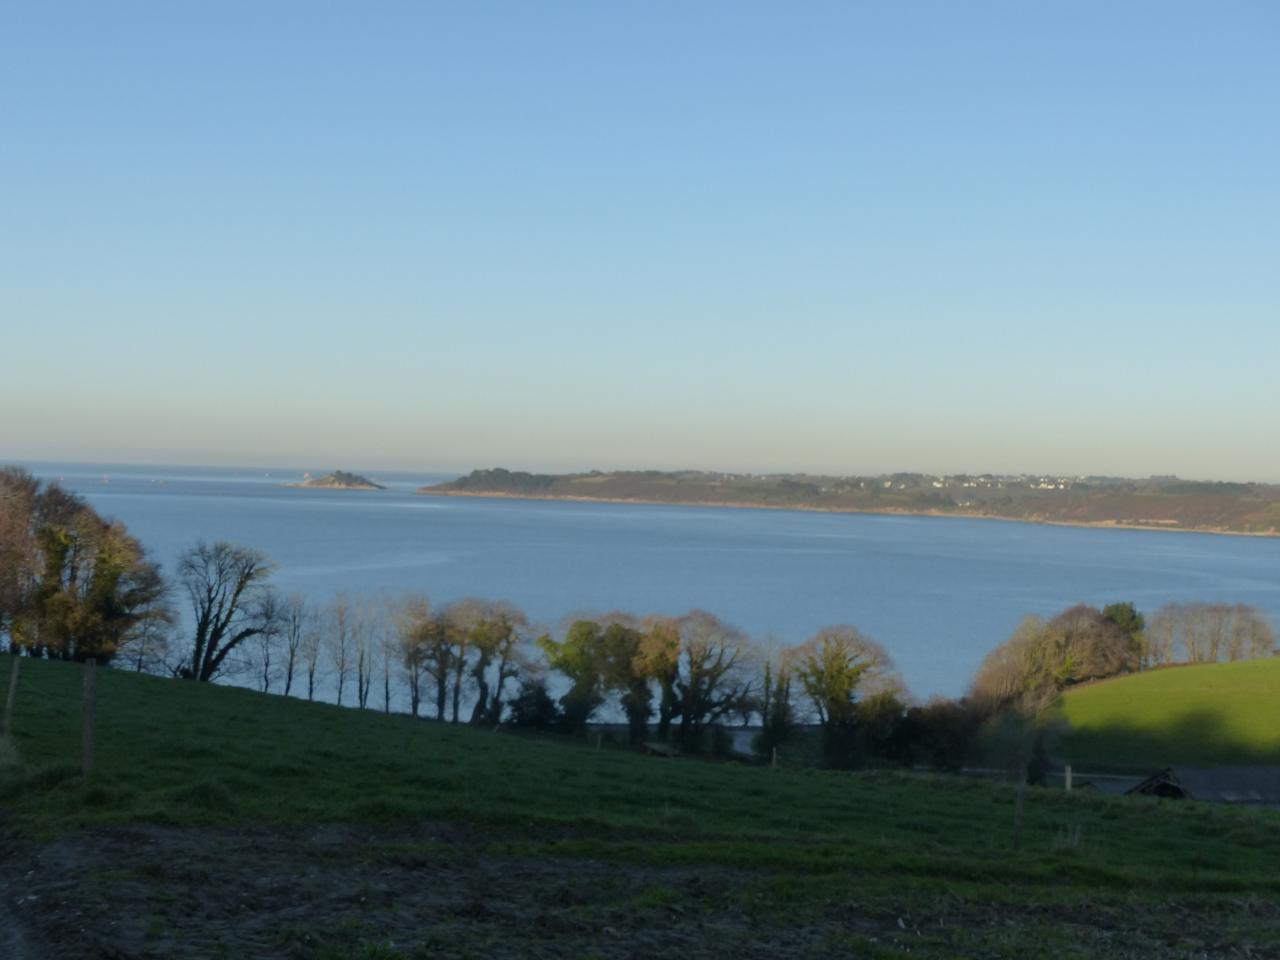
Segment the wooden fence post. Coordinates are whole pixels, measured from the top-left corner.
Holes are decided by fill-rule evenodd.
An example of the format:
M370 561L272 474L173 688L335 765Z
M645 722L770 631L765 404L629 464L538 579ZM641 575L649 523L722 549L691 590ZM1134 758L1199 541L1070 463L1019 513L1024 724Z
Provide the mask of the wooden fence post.
M82 718L82 774L86 779L90 776L94 763L95 734L96 658L88 658L84 663L84 676Z
M16 697L20 665L22 658L17 655L9 655L11 669L6 700L3 717L3 725L0 729L0 739L6 739L11 735L12 727L12 718Z

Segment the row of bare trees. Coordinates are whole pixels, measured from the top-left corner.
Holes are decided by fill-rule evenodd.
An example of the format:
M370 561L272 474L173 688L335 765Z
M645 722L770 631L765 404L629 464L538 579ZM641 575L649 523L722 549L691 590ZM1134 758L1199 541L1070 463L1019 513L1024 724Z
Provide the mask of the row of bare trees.
M525 615L508 604L470 599L433 610L424 597L366 598L340 593L321 605L296 594L283 598L270 586L271 563L261 554L245 547L220 542L195 546L179 559L179 580L189 600L193 634L190 647L179 650L174 673L204 682L227 676L249 677L261 691L298 692L313 700L323 685L338 705L353 703L363 710L379 699L388 713L404 691L413 716L430 704L436 719L491 724L499 723L511 683L530 666L531 640Z
M260 690L316 695L319 677L338 704L350 703L368 709L376 683L386 711L403 695L411 715L491 726L504 722L581 734L589 723L611 714L625 716L633 744L653 735L691 749L705 749L711 730L759 718L774 746L798 723L814 722L833 743L865 725L861 701L889 695L901 706L900 686L885 650L850 626L829 627L797 647L767 649L709 612L695 610L681 617L614 615L572 621L559 636L533 630L523 612L507 603L466 598L435 609L422 595L377 601L338 595L321 606L294 595L282 600L269 586L270 563L258 552L226 543L199 544L181 557L178 577L190 604L192 642L180 657L177 672L196 681L247 673Z
M571 622L559 637L533 631L525 614L507 603L466 598L435 609L421 596L376 602L339 595L320 607L297 596L281 599L269 586L270 563L258 552L226 543L198 544L181 557L177 575L191 607L192 639L175 672L201 682L232 674L251 675L260 690L290 692L304 681L307 698L316 696L318 676L325 678L337 704L347 703L353 685L355 706L368 708L374 683L379 684L383 710L392 709L393 687L404 693L411 715L431 714L438 720L495 725L509 718L518 725L545 726L576 734L610 711L625 716L633 743L646 739L653 723L657 737L697 749L713 728L760 718L777 731L810 720L828 731L851 729L859 697L898 689L885 651L852 627L830 627L798 647L765 651L744 633L703 610L676 617L617 614Z
M1270 657L1276 652L1276 633L1268 619L1258 609L1242 604L1186 603L1164 605L1147 621L1143 635L1143 660L1145 666L1154 667L1180 662L1193 663L1232 661Z

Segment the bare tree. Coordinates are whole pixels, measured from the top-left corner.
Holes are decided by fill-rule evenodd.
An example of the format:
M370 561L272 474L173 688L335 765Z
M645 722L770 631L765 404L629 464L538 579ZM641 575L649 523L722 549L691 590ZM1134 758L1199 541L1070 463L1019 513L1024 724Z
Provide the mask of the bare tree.
M121 645L116 663L125 663L136 672L171 675L176 671L171 661L174 654L171 639L173 624L172 614L148 619Z
M307 685L307 701L314 700L315 684L325 646L325 625L318 611L310 610L306 612L299 647L300 657L304 668Z
M379 637L378 646L378 654L383 683L384 712L389 714L391 710L392 671L398 648L394 635L385 632Z
M446 608L441 617L447 625L446 635L450 645L450 655L449 659L451 690L451 722L459 723L461 698L467 677L468 658L472 648L472 640L469 628L471 613L470 607L473 601L459 601Z
M1265 658L1275 656L1277 652L1277 641L1274 627L1265 614L1255 608L1242 605L1236 608L1237 625L1244 635L1243 644L1244 656L1251 659Z
M286 610L280 602L277 594L270 592L264 596L263 604L266 610L267 627L254 637L252 644L256 677L259 690L264 693L270 693L271 684L279 677L278 650L280 638L286 615Z
M366 709L371 686L374 663L374 654L370 626L368 605L362 601L354 612L350 630L356 674L357 691L357 701L359 709Z
M394 656L394 641L388 641L388 606L384 598L362 599L357 609L357 615L353 624L353 642L355 651L359 705L361 709L367 709L374 680L381 673L384 711L389 714L391 696L390 673L390 663Z
M424 666L426 650L425 642L431 626L427 599L420 597L410 597L401 602L396 619L396 635L399 657L403 666L405 681L409 691L411 715L415 717L419 715L425 671Z
M756 743L757 752L764 758L776 760L776 749L790 738L797 714L792 699L792 683L796 656L794 650L783 647L772 635L766 640L761 651L761 681L759 695L754 699L761 723L761 733Z
M276 607L269 599L271 592L266 582L273 568L264 555L252 549L220 541L210 545L201 542L180 557L178 565L179 579L190 599L195 627L191 655L182 675L203 682L211 681L237 663L227 659L247 641L272 628Z
M1154 666L1180 659L1190 663L1205 663L1269 657L1276 653L1276 641L1274 629L1265 615L1255 608L1244 604L1201 603L1165 604L1152 618L1147 630L1146 661Z
M422 629L419 641L419 652L421 667L433 688L436 719L442 722L446 716L450 678L454 675L455 653L453 642L454 628L446 617L437 615L428 618Z
M1154 614L1147 623L1143 636L1144 641L1143 664L1147 668L1163 666L1175 662L1180 634L1180 604L1167 604Z
M352 662L352 640L350 603L344 595L340 593L331 602L328 610L327 639L328 651L334 667L337 684L337 705L342 705L346 683L349 676Z
M679 738L687 746L696 746L703 730L738 708L741 702L751 694L752 680L742 666L749 641L745 634L703 611L693 611L680 620L680 675L676 682L680 715Z
M284 696L290 695L297 667L300 659L305 659L304 640L308 625L309 612L306 599L302 595L295 593L289 596L284 606L282 627L285 661L283 672L284 682Z

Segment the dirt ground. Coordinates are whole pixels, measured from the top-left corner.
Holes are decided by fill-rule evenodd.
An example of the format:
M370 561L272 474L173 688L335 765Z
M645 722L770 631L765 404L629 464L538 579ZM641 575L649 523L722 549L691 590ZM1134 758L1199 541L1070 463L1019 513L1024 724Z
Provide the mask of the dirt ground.
M0 956L19 960L197 958L475 957L490 960L521 957L773 957L811 954L822 931L762 930L743 914L706 908L735 877L725 870L645 868L558 857L528 858L489 853L496 841L449 825L426 825L408 832L327 826L311 831L239 831L137 826L66 838L41 847L10 846L0 864L0 900L10 912L12 942Z
M751 888L761 877L722 868L643 867L556 856L530 857L504 849L503 837L445 824L424 824L409 830L327 826L311 830L239 831L149 826L104 829L39 846L12 841L0 848L0 959L9 960L141 960L149 958L285 958L293 960L394 960L426 957L503 959L589 956L611 960L730 957L736 960L926 953L933 956L1025 956L1025 952L997 947L1010 924L1049 924L1070 934L1076 956L1093 955L1147 957L1272 956L1237 944L1173 943L1123 930L1123 915L1059 916L953 912L923 932L912 918L869 906L865 912L819 907L798 920L784 911L751 908L750 899L730 894Z

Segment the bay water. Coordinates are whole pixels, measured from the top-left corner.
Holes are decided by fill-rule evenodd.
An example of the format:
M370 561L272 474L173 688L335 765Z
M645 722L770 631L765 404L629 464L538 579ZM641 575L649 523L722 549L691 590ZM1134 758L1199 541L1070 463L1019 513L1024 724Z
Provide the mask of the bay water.
M1148 614L1167 601L1218 601L1254 604L1280 622L1280 539L1039 525L979 519L845 514L797 511L420 496L414 489L446 475L374 473L389 489L372 492L287 488L302 477L292 470L28 463L33 472L84 496L102 515L122 520L170 575L179 553L199 540L226 540L263 550L277 565L274 584L327 602L337 591L372 597L422 592L437 604L468 596L507 600L524 609L534 622L553 631L574 614L622 610L640 615L706 609L758 637L797 643L830 624L851 623L886 647L913 696L962 694L984 654L1003 641L1026 613L1050 615L1071 604L1131 601Z

